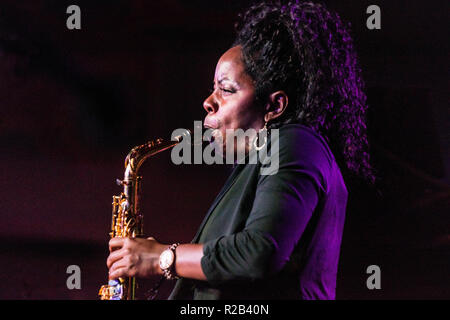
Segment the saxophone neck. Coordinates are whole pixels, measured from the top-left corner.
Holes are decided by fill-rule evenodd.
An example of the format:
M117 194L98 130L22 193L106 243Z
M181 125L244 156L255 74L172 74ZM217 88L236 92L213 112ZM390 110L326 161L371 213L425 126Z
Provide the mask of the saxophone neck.
M135 147L130 151L125 160L125 173L124 180L137 179L139 170L141 165L146 159L166 150L170 149L182 141L184 137L190 137L190 131L186 129L183 133L172 138L171 140L167 140L160 138Z

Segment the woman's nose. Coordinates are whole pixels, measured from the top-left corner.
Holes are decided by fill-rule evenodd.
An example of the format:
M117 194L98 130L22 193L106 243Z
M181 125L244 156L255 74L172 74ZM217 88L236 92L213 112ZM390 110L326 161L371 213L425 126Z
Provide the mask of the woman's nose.
M213 94L212 94L204 101L203 106L207 113L214 113L216 112L218 108L216 103L214 100Z

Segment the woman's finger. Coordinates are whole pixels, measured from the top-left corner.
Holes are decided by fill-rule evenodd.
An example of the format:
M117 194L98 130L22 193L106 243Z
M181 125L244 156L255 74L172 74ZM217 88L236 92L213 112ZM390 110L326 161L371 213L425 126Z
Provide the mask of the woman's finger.
M117 279L121 277L125 277L127 276L126 272L127 268L123 267L118 267L120 268L116 268L111 272L110 272L108 276L110 280L115 279Z
M109 251L112 252L121 248L123 245L126 238L116 237L111 239L110 238L109 245Z
M117 250L112 252L111 252L107 259L107 267L110 268L114 263L123 258L125 252L122 250Z

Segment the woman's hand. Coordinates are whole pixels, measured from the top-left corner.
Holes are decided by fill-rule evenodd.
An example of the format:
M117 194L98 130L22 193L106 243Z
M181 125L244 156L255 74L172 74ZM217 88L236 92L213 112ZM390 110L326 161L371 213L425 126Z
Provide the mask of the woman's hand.
M151 237L146 239L142 238L112 238L109 242L109 246L110 254L107 260L107 265L109 269L109 279L117 279L120 277L134 277L147 278L153 275L161 275L162 272L159 266L159 257L162 252L170 246L158 243L154 238Z

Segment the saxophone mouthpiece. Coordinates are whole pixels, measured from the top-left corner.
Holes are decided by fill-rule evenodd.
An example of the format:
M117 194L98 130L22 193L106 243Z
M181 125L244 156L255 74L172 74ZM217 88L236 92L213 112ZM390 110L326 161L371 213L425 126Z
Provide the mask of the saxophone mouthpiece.
M181 134L176 136L171 140L177 141L175 142L180 142L181 140L185 138L189 138L190 140L191 135L191 131L187 129L184 129L184 132Z
M180 142L182 141L190 145L198 146L199 144L200 146L203 144L202 137L201 129L197 129L197 131L194 130L194 134L192 137L192 131L188 129L176 129L178 130L182 130L181 133L178 131L176 131L177 135L172 135L172 141ZM197 133L200 131L200 134Z

